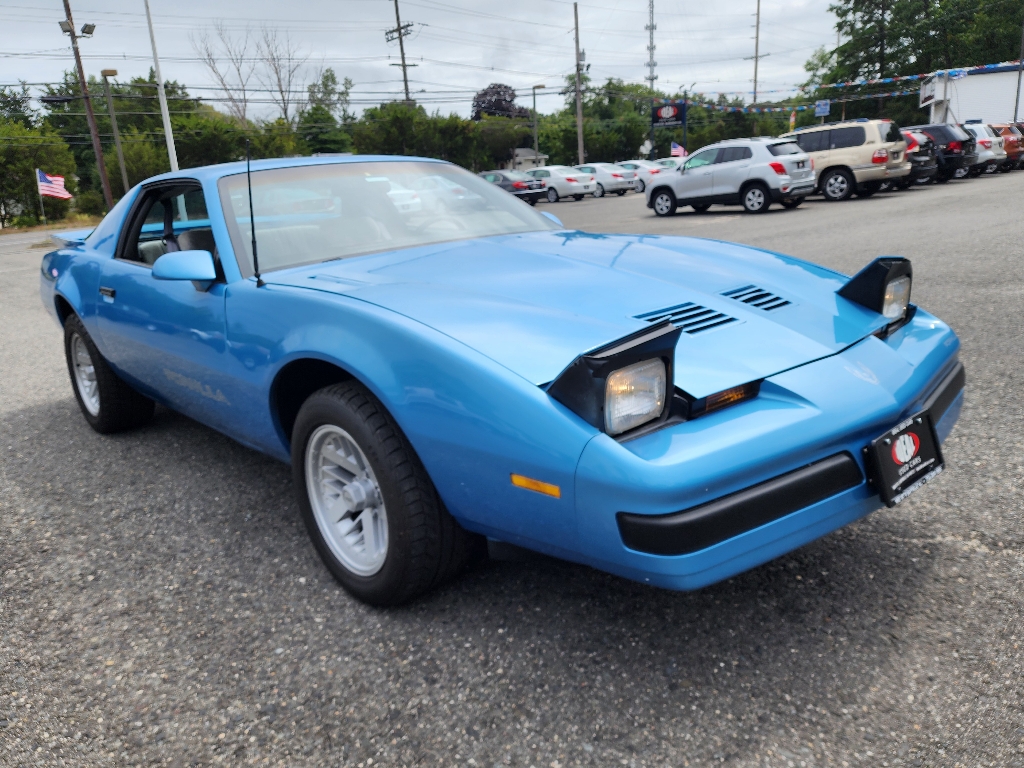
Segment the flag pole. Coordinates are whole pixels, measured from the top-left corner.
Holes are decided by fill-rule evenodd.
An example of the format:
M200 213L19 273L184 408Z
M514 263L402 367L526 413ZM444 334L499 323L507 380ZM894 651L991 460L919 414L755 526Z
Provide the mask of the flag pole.
M46 221L45 212L42 195L39 186L39 169L35 169L35 184L37 188L37 192L39 199L41 216L42 220L43 226L46 226L47 222Z

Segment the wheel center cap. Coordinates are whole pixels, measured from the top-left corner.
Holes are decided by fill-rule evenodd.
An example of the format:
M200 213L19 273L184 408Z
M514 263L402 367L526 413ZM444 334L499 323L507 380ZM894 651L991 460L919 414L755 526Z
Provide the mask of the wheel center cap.
M380 501L376 485L367 478L359 478L346 485L341 493L342 498L346 504L354 513L379 505Z

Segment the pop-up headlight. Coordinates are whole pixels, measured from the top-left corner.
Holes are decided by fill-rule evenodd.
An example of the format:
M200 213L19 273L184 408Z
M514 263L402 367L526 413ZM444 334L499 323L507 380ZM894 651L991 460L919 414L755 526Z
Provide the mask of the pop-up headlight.
M847 282L837 293L842 296L882 315L892 324L906 317L910 301L912 278L912 268L909 260L901 257L878 257Z
M675 347L681 331L668 321L656 327L645 329L597 350L580 356L546 388L549 394L593 426L613 436L620 435L652 422L665 420L670 412Z

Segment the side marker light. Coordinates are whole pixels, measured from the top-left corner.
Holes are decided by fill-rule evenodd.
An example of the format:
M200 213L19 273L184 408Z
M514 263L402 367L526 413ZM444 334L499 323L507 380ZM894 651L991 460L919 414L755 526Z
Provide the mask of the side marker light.
M556 498L560 498L561 494L560 487L556 485L513 473L510 476L512 485Z

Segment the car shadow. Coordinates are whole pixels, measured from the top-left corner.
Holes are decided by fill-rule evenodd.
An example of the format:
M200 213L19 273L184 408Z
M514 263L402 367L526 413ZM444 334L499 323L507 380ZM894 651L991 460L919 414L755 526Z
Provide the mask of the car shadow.
M180 415L160 409L151 425L134 432L102 437L88 428L70 398L9 413L0 418L5 452L0 477L35 521L0 543L0 562L38 575L11 603L4 624L33 621L42 604L82 622L73 633L54 621L32 635L31 646L59 641L66 659L116 653L140 670L161 668L173 680L194 679L193 664L205 671L203 695L168 685L166 705L185 732L213 713L238 719L271 745L279 728L266 702L300 702L288 714L288 732L323 732L316 761L362 760L376 754L370 740L395 740L396 764L459 755L486 766L507 758L547 765L567 753L603 766L658 756L662 764L752 764L770 748L781 758L817 760L819 731L860 741L857 717L875 689L899 673L895 662L910 642L897 617L911 611L935 560L904 515L882 512L726 582L687 594L655 589L585 567L505 546L495 547L495 557L411 604L388 610L371 609L352 600L330 577L317 558L296 511L289 468ZM130 720L158 722L159 713L112 694L108 704L131 739ZM60 690L80 673L71 665L50 669L49 684ZM256 697L247 679L265 674L272 663L277 677ZM337 711L369 689L374 706L360 705L339 722ZM447 742L439 745L415 737L423 727L447 729ZM160 757L159 744L137 743L136 759ZM215 754L215 745L195 748L205 760ZM243 739L235 756L240 760L253 745ZM117 634L125 626L138 643Z

